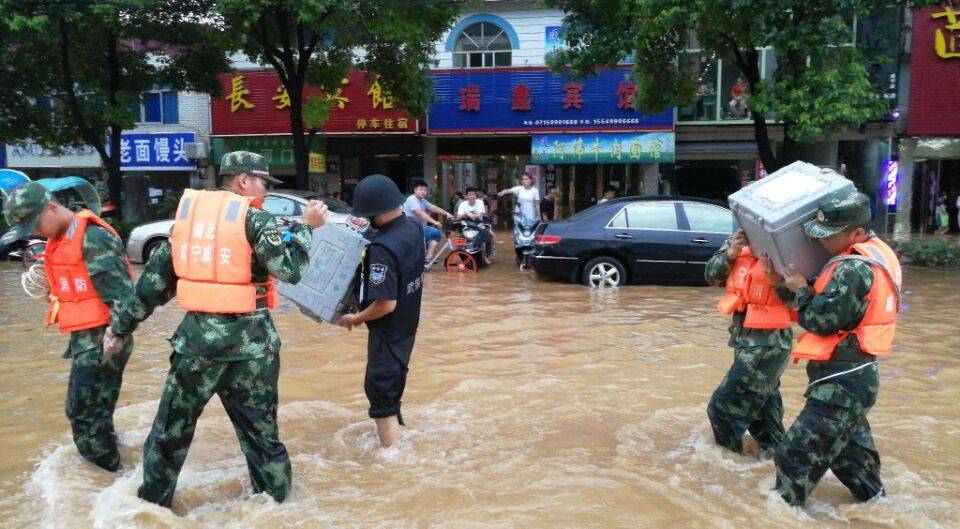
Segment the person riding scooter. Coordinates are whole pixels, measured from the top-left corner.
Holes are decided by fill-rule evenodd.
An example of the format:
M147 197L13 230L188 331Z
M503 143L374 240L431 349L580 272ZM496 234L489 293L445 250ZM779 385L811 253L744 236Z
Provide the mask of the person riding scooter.
M466 193L466 200L460 203L455 219L462 221L461 233L466 239L472 239L466 235L471 228L477 230L483 257L483 264L491 265L490 256L493 250L493 238L490 230L489 219L485 205L478 197L478 190L474 188L469 188Z

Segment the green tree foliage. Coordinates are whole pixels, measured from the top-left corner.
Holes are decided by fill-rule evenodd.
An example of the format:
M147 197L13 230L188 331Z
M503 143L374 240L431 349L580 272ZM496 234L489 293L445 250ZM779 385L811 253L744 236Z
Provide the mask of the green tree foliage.
M249 59L270 66L276 71L290 98L290 114L297 179L296 186L305 189L308 184L308 158L313 136L329 117L330 99L304 97L304 86L317 87L323 94L333 94L350 69L376 72L384 89L393 97L395 105L417 116L426 111L433 92L428 72L435 44L452 23L459 9L455 2L372 0L219 0L218 9L226 24L228 36Z
M700 67L684 50L695 47L708 54L733 60L750 89L749 102L759 153L766 167L772 171L795 160L795 143L825 137L842 129L882 118L890 112L890 104L870 82L867 65L888 58L870 56L860 47L854 46L852 20L883 10L891 15L890 24L896 25L904 8L935 3L903 0L548 0L548 4L568 12L565 21L568 49L554 53L548 60L555 70L570 68L578 75L589 75L597 66L612 65L633 53L637 109L654 112L673 105L693 105L699 85ZM763 80L759 47L773 47L777 67L771 77ZM767 124L774 121L782 124L785 138L779 153L775 153Z
M133 127L140 114L132 109L142 93L159 87L219 93L216 73L229 67L222 32L211 19L212 3L206 0L144 0L98 1L0 0L0 92L0 141L14 143L29 139L48 147L90 145L96 149L108 174L110 196L118 203L121 189L120 156L121 131Z

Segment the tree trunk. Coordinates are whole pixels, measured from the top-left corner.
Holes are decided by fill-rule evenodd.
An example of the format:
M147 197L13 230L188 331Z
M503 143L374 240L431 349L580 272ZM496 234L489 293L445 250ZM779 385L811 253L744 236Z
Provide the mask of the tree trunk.
M295 189L305 190L309 189L309 175L308 171L309 161L309 147L304 129L302 117L303 91L303 82L296 79L297 76L291 76L290 86L287 90L290 96L291 128L296 177L294 184Z
M108 187L110 195L110 201L115 207L112 213L113 217L119 220L123 218L122 203L122 180L120 146L122 129L118 126L110 126L109 147L110 155L102 160L106 168L108 179Z
M109 142L110 146L108 158L103 160L108 172L108 187L110 195L110 201L115 207L112 214L118 220L123 218L122 201L122 174L120 166L121 155L120 146L122 129L119 125L111 124ZM118 35L112 31L108 37L107 49L108 75L108 102L114 109L117 103L117 95L120 89L120 67L118 55Z
M761 81L760 62L759 52L753 47L743 52L732 37L727 37L735 57L735 62L748 84L751 94L760 93L759 85ZM769 173L778 170L780 166L774 152L773 145L769 136L769 131L765 116L761 113L751 109L751 117L753 121L755 140L760 158L765 168Z
M789 134L791 126L790 122L784 122L783 127L784 137L778 159L781 167L788 165L793 162L799 160L798 144Z

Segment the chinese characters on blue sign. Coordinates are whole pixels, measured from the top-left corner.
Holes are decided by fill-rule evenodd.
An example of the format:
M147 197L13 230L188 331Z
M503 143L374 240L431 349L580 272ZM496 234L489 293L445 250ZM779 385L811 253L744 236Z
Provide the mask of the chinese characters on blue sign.
M123 134L120 143L120 153L121 169L126 170L196 170L195 162L187 157L186 144L195 142L195 133L163 133L161 134Z
M531 140L531 162L537 164L617 163L675 163L675 141L673 132L649 132L645 133L558 134L533 134Z
M434 83L435 98L428 116L428 132L438 134L472 132L547 132L656 131L673 129L673 109L669 108L657 114L645 114L634 109L633 99L636 89L628 68L598 70L597 75L580 80L553 74L542 68L522 68L487 71L455 70L431 73Z

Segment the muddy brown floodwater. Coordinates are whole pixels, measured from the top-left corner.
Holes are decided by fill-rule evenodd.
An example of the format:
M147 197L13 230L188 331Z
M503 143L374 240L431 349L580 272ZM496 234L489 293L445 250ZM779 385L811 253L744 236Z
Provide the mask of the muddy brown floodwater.
M605 290L538 281L532 274L516 271L501 253L501 262L475 276L428 272L423 315L404 402L404 415L411 428L402 442L388 450L379 450L362 389L366 332L312 323L285 302L274 313L283 340L279 411L281 436L292 456L295 488L284 505L250 492L247 471L232 428L217 398L205 411L179 483L172 512L137 500L142 445L155 413L170 354L166 341L182 315L174 303L161 309L138 331L116 415L124 469L113 476L83 461L72 445L63 407L69 363L60 358L66 339L40 326L46 307L21 293L16 263L0 264L0 527L365 528L705 528L952 528L960 526L960 273L912 268L906 269L906 293L895 356L882 360L880 399L869 416L880 452L888 497L860 505L829 472L803 509L790 509L769 493L774 481L773 461L727 453L714 445L705 413L706 402L730 363L725 321L713 308L720 291L711 288L644 286ZM801 366L791 366L782 379L788 427L800 409L806 378Z

